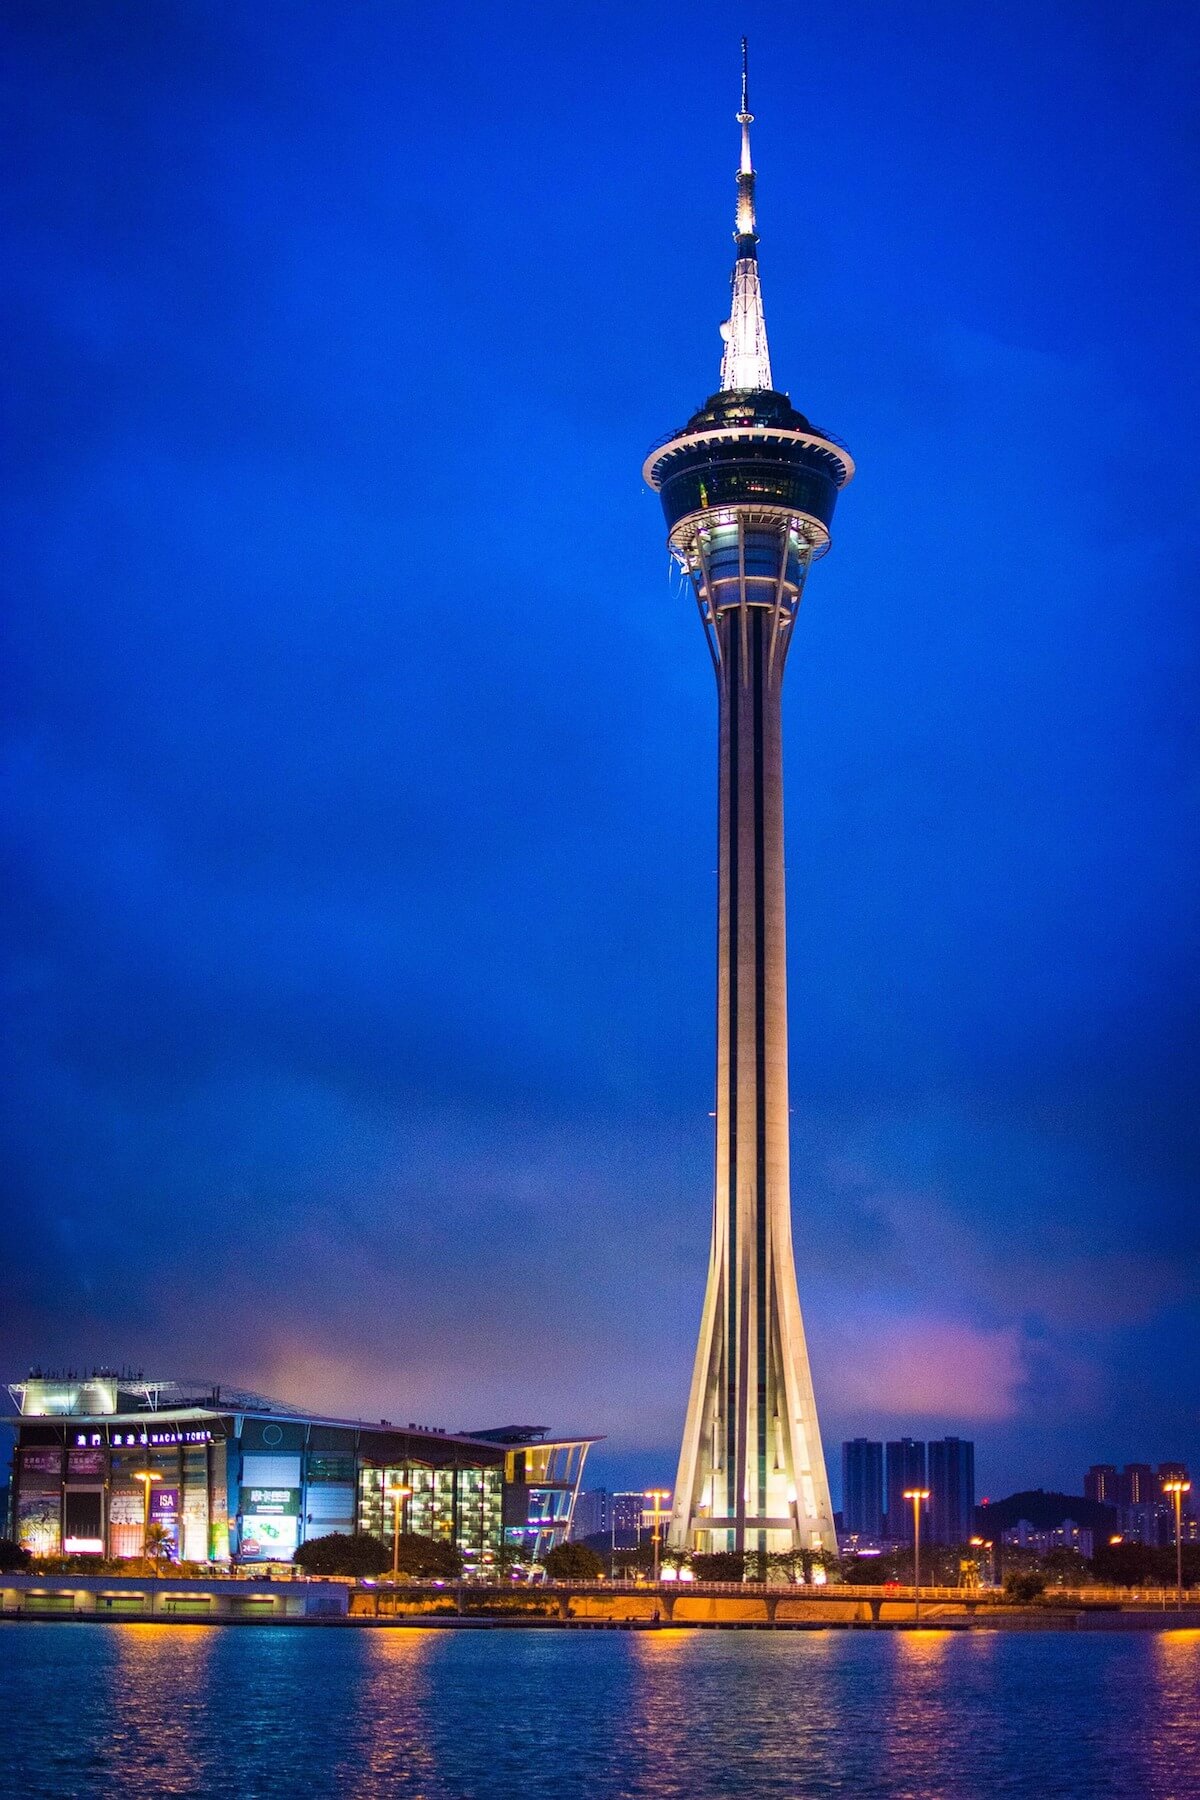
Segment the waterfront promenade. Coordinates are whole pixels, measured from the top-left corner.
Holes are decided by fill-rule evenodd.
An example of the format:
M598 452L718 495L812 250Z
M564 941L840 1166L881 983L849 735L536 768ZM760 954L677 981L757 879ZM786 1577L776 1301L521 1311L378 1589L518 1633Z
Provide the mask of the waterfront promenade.
M0 1576L0 1615L7 1619L345 1625L538 1625L729 1628L910 1627L916 1623L947 1628L1152 1629L1200 1628L1200 1596L1187 1596L1180 1610L1169 1592L1105 1588L1061 1589L1023 1605L998 1589L921 1588L918 1606L910 1588L714 1583L581 1582L532 1585L406 1581L398 1585L336 1581L19 1574Z

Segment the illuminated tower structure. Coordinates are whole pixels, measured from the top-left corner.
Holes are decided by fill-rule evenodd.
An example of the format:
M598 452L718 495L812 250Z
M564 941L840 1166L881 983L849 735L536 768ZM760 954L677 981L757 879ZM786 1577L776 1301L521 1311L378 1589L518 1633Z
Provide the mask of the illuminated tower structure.
M692 585L716 675L719 703L718 1001L715 1187L710 1265L673 1504L671 1539L676 1546L719 1550L836 1549L836 1538L795 1275L790 1204L781 696L784 671L809 566L828 549L836 496L853 474L853 461L838 441L815 427L773 386L760 287L744 42L732 312L725 326L720 391L645 461L644 478L660 494L673 556Z

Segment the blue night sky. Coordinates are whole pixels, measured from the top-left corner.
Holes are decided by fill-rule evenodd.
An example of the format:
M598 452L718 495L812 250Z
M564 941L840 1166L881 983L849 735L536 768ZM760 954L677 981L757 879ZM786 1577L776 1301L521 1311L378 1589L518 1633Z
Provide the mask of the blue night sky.
M786 699L794 1202L800 1284L834 1485L842 1436L958 1433L978 1440L980 1492L1078 1484L1089 1461L1200 1457L1200 1241L1196 430L1200 37L1192 4L913 4L500 7L32 0L6 9L5 129L10 170L3 308L11 393L5 495L8 1041L0 1367L114 1362L247 1385L332 1412L473 1427L526 1419L609 1436L590 1473L616 1484L672 1477L708 1252L714 1019L715 693L694 607L669 575L659 504L639 481L644 450L716 387L732 250L738 36L749 33L764 291L777 384L852 446L860 466L806 600Z

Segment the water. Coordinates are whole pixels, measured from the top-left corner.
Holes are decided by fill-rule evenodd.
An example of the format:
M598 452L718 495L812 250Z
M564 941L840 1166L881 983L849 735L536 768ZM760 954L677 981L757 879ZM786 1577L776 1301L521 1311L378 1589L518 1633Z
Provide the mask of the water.
M5 1799L182 1795L247 1800L260 1796L402 1796L404 1800L616 1800L845 1796L961 1800L1014 1796L1196 1800L1200 1795L1200 1632L1081 1634L612 1632L382 1630L29 1623L0 1625L0 1792Z

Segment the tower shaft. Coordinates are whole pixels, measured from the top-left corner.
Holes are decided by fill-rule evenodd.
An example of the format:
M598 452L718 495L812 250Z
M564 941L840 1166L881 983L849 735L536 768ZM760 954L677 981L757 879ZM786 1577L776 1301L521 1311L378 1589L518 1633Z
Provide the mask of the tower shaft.
M697 584L716 654L719 712L717 1070L713 1236L707 1287L675 1492L673 1538L682 1545L749 1550L832 1547L835 1539L796 1285L790 1215L786 949L781 699L788 638L807 564L784 519L711 531L697 542ZM750 596L770 590L769 564L785 597L780 607Z

